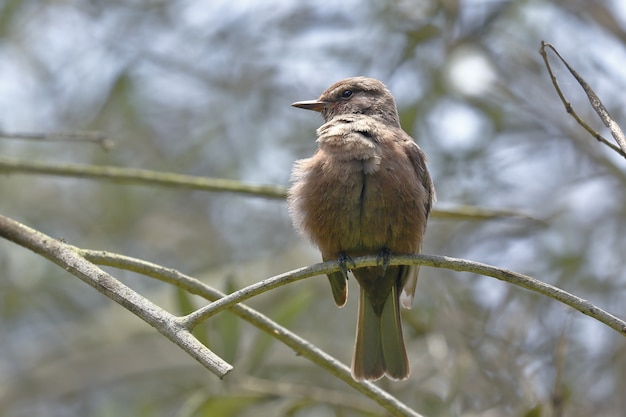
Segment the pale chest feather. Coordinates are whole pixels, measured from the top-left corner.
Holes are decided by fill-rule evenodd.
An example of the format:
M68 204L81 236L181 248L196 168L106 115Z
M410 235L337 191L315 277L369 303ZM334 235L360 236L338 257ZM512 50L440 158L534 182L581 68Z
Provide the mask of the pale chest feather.
M331 153L324 147L311 159L300 161L301 176L294 184L293 191L298 197L291 205L291 213L295 215L298 228L320 246L328 248L330 252L339 251L357 252L362 250L367 252L371 249L404 245L410 246L403 252L413 250L411 242L416 240L419 215L419 203L422 199L415 172L407 167L406 161L398 161L385 155L379 150L374 150L369 159L361 148L352 149L360 158L347 159L345 153Z
M289 209L296 227L321 248L323 253L332 254L344 251L353 253L378 251L384 247L396 252L411 253L417 250L426 215L424 207L426 192L418 175L399 141L376 120L358 115L348 115L336 118L318 129L318 150L314 157L296 162L292 176L293 185L289 195Z

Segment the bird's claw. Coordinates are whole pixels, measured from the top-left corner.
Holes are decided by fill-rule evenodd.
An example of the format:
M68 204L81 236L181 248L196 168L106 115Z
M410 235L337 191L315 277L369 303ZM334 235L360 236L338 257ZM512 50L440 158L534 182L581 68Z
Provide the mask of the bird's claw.
M388 268L391 258L391 253L388 248L383 248L379 253L377 256L377 265L381 267L382 268L383 276L385 273L387 268Z
M348 277L348 270L356 268L356 264L354 262L352 258L342 251L339 255L338 261L339 263L340 269L342 273L347 280ZM350 264L350 267L348 267L348 264Z

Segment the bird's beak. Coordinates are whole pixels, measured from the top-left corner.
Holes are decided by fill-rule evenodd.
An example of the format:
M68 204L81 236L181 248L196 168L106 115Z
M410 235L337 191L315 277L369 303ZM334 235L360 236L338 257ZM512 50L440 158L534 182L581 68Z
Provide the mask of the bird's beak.
M292 106L294 107L311 110L315 111L320 112L323 110L327 103L327 102L316 100L309 100L305 101L301 101L293 103Z

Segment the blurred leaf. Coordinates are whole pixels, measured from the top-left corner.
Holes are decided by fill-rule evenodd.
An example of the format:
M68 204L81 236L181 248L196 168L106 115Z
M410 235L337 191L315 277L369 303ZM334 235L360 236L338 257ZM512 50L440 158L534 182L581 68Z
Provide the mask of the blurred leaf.
M538 404L539 405L537 405L526 412L522 414L522 417L543 417L542 406Z
M243 410L253 406L263 399L256 396L232 396L225 396L208 398L197 410L190 415L190 417L221 417L234 416Z
M186 315L194 311L198 308L192 298L193 296L187 292L177 287L174 288L175 303L179 315ZM192 332L197 339L206 346L213 349L207 328L207 325L203 324L194 328Z
M13 23L17 16L23 3L21 0L4 0L0 5L0 38L4 38L9 35L9 28Z
M185 315L189 314L197 309L195 304L192 300L192 295L185 291L175 286L174 291L177 311L179 315Z
M231 363L233 363L236 357L239 348L241 328L240 323L240 319L236 316L228 311L224 311L212 318L216 332L220 340L222 349L219 354L222 358ZM229 294L239 289L233 276L229 276L226 280L226 288L225 293Z
M309 293L301 291L294 291L279 304L267 315L271 318L283 326L288 327L295 321L300 314L307 310L311 303L312 297ZM274 338L264 333L259 333L252 345L251 353L250 351L252 372L262 365L270 347L276 342Z

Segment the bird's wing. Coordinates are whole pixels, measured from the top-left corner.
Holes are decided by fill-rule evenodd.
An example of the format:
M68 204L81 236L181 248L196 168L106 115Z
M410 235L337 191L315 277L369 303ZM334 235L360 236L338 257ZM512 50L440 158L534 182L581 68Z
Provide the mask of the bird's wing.
M425 215L424 224L425 225L431 209L436 197L434 185L431 177L427 169L426 164L427 159L424 153L409 135L403 134L402 146L416 173L426 193L425 198L423 202ZM410 308L412 304L417 283L417 279L419 271L419 265L409 266L406 272L404 284L400 298L402 306L406 308Z
M426 166L427 159L424 153L414 141L407 134L403 143L403 147L419 179L427 194L427 197L424 202L426 217L427 218L436 199L436 195L434 185Z

